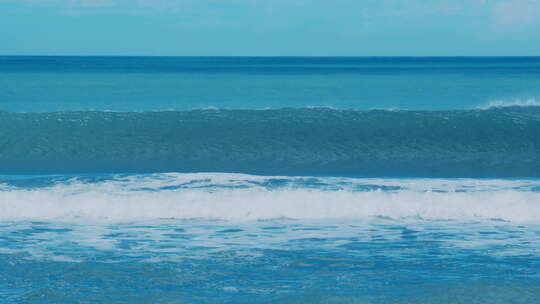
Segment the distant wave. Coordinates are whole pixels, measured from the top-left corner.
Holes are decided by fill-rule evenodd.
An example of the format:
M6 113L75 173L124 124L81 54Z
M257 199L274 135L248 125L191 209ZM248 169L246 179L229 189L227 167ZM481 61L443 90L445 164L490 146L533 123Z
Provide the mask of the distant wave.
M239 172L256 174L390 176L458 177L540 177L540 107L495 107L484 110L425 111L339 110L326 108L261 110L204 110L149 112L109 112L93 111L38 113L0 113L0 173L171 172Z
M530 190L532 186L538 188L539 181L455 180L406 180L327 178L302 178L268 177L228 174L159 174L142 176L121 176L106 180L96 181L73 179L55 183L46 187L21 187L11 186L0 189L0 220L62 220L117 221L150 220L164 218L187 219L258 220L280 218L303 219L347 219L381 217L394 219L411 218L429 220L488 220L492 219L523 222L540 220L540 192Z
M478 107L478 109L489 109L493 108L512 107L540 107L540 101L537 100L533 98L529 99L522 100L520 99L508 101L504 100L498 100L492 101L482 106Z

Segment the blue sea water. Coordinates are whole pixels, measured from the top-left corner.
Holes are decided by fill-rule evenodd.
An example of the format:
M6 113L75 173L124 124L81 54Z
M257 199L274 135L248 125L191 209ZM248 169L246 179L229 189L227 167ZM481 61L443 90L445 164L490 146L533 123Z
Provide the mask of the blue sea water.
M540 303L540 79L540 58L298 58L20 57L0 56L0 303L504 303Z
M73 110L145 111L166 110L183 110L211 108L232 109L257 109L319 106L361 110L378 109L439 110L472 109L498 103L525 103L540 100L540 57L443 57L439 58L389 57L372 58L260 57L76 57L0 57L0 110L23 112L43 112Z

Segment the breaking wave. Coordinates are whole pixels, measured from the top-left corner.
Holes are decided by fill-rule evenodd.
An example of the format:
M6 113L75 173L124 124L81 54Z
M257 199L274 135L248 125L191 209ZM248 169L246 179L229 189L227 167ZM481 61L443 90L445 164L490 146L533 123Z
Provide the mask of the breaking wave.
M482 109L485 110L494 108L515 107L540 107L540 101L537 100L533 98L529 98L531 99L518 99L509 101L505 100L498 100L492 101L482 106L478 107L478 109Z
M540 184L539 180L409 179L370 179L295 177L271 177L230 174L154 174L115 176L100 180L73 178L59 179L47 176L48 183L36 183L35 179L17 180L5 181L0 193L0 220L74 220L123 221L148 220L168 218L181 219L260 220L281 218L300 219L346 219L384 217L393 219L412 218L431 220L487 220L492 219L521 222L540 221Z

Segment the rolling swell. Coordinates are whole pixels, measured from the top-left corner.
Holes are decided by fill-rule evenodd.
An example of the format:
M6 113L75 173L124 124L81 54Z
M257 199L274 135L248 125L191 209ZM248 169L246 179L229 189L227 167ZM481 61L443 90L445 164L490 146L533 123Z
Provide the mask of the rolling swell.
M324 109L234 110L204 110L149 112L109 112L93 111L38 113L0 113L0 171L10 173L171 172L239 172L260 174L456 177L540 177L540 107L506 107L482 110L430 111L363 111Z

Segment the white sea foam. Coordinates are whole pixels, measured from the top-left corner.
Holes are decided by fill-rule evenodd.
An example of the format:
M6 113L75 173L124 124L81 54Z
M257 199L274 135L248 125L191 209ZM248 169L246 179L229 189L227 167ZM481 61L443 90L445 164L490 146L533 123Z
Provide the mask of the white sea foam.
M393 218L403 218L412 217L426 219L460 220L483 219L499 219L519 222L540 221L540 193L532 191L520 191L519 187L539 182L492 180L421 180L329 179L323 181L341 184L346 180L352 183L400 185L401 189L389 191L354 191L346 187L335 190L327 190L315 187L282 187L271 189L260 186L249 186L249 182L266 180L270 177L223 174L161 174L142 177L126 177L101 182L87 183L74 180L49 187L29 189L8 187L0 191L0 220L68 220L127 221L166 218L189 219L195 218L237 220L254 220L280 218L305 219L349 219L381 216ZM191 181L199 181L193 187L169 189L165 187ZM220 183L238 188L214 186Z
M529 98L531 99L526 99L504 100L495 100L488 103L484 105L477 107L479 109L483 109L483 110L487 109L505 107L521 107L540 106L540 101L539 101L534 98Z

